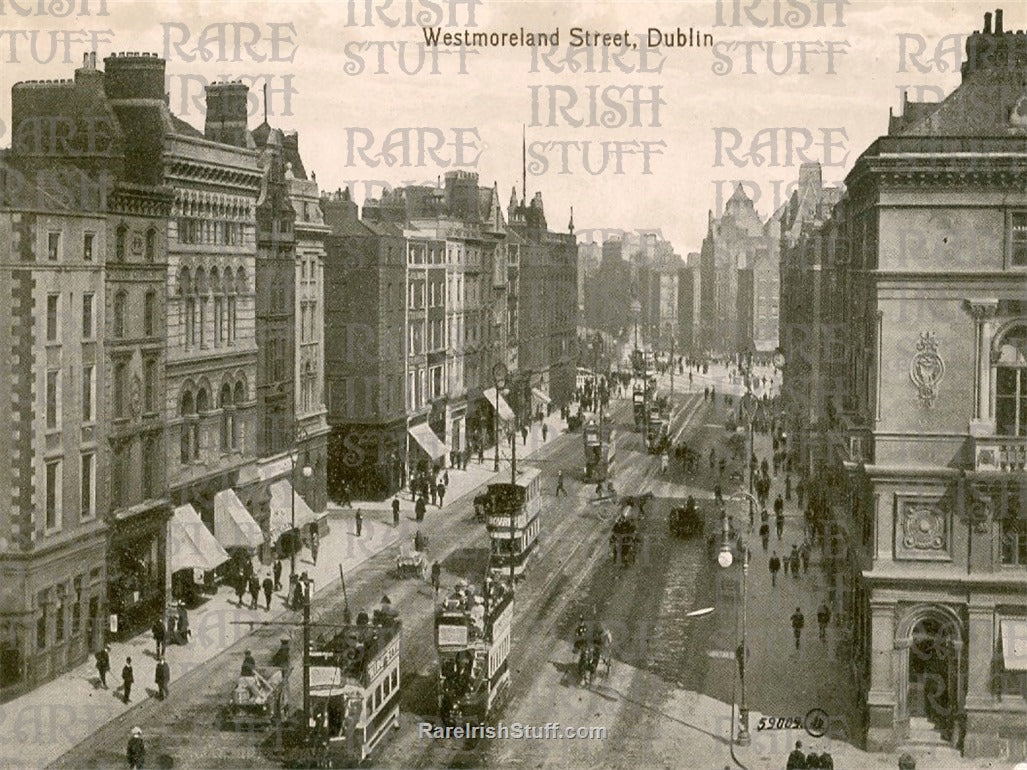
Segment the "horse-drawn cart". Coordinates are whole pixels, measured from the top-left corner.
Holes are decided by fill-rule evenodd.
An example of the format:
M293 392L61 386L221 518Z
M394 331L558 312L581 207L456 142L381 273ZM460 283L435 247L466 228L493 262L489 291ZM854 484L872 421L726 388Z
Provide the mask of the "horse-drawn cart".
M222 726L233 729L265 729L281 723L288 716L288 690L281 668L273 667L253 671L251 675L240 675L224 709L222 717Z
M402 578L409 578L414 577L425 579L427 575L428 565L426 554L422 551L415 550L402 545L396 561L398 574Z

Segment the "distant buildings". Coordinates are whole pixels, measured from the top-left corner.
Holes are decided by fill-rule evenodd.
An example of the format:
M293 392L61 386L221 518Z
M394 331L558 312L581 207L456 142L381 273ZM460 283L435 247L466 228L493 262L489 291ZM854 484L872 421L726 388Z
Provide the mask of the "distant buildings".
M1003 31L1001 10L967 38L961 85L939 104L910 103L890 120L889 133L864 150L846 180L846 195L827 212L833 193L817 189L815 170L803 168L805 180L785 217L783 280L788 284L782 328L786 350L785 399L807 436L801 446L812 506L825 519L829 596L846 637L866 711L868 748L892 750L911 740L955 747L967 754L1023 758L1027 727L1027 659L1023 644L1027 634L1027 249L1027 125L1023 87L1024 34Z
M722 356L745 352L769 354L776 350L779 307L779 224L774 216L764 223L756 212L752 201L739 184L726 204L724 213L718 218L709 213L707 233L703 241L700 257L700 313L699 346L705 354Z
M410 472L438 463L452 464L460 454L494 443L496 409L503 424L526 419L538 409L567 403L573 393L578 291L576 249L572 236L548 231L539 194L529 207L514 198L505 217L495 187L480 186L475 172L449 172L439 187L414 186L388 191L379 199L365 200L361 218L344 190L321 201L330 227L325 277L330 287L326 316L329 422L332 426L329 479L333 493L345 484L358 493L380 498L399 489ZM510 374L497 402L493 370L501 362Z

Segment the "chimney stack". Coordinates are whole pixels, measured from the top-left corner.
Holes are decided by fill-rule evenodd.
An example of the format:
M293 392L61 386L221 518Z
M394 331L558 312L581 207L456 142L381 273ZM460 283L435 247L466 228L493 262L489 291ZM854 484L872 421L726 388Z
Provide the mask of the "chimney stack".
M986 12L984 15L984 23L983 34L991 34L992 30L992 16L991 12Z
M998 8L995 12L995 26L994 35L1003 35L1003 10Z
M248 87L239 81L214 83L205 87L206 95L206 114L204 130L205 139L244 148L248 146L247 138L248 106Z

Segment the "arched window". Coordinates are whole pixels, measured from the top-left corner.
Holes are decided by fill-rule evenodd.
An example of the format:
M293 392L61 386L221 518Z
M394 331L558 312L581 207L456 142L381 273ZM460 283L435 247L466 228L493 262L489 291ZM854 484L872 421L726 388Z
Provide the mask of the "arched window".
M127 297L126 292L122 290L117 292L114 299L113 316L113 332L115 338L123 338L126 333L126 319Z
M995 348L997 354L995 404L996 429L997 435L1022 437L1027 436L1027 321L1012 326L1003 334Z
M196 410L199 414L203 414L209 410L208 396L205 388L200 388L196 398Z
M180 462L187 465L198 455L194 450L194 440L197 436L198 427L196 417L196 413L192 393L186 389L182 396L180 410L182 421L180 436Z
M128 228L124 225L119 225L116 230L115 245L115 260L120 262L126 260Z
M232 448L232 441L234 429L234 409L232 399L232 390L230 384L226 383L222 386L220 393L220 406L222 411L221 428L221 449L226 452Z
M157 335L158 324L156 294L154 291L147 291L144 297L144 335L148 337L152 337Z
M235 383L233 394L233 404L236 411L245 403L247 398L246 391L245 382L240 380ZM241 427L236 413L233 417L232 426L232 447L237 450L242 450Z
M152 262L156 261L157 240L157 232L152 228L147 230L145 238L145 258L147 262Z

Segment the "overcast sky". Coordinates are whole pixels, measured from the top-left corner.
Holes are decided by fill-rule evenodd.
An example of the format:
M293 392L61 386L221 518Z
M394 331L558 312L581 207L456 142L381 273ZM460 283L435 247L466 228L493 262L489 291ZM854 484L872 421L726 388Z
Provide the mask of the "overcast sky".
M356 182L354 194L362 200L367 182L418 183L436 179L461 158L487 185L497 182L505 205L513 185L521 186L523 124L529 146L528 196L542 190L550 228L565 229L573 205L576 228L660 229L682 255L699 248L708 210L721 208L737 179L758 184L757 208L765 218L783 201L803 159L800 149L811 138L805 158L830 162L823 172L828 182L841 181L862 149L886 131L889 108L899 110L901 85L933 102L958 85L964 35L982 26L983 13L995 4L972 2L818 2L814 0L739 0L740 24L733 25L735 0L678 0L674 2L501 2L482 0L472 10L466 2L449 5L430 0L393 1L382 13L403 23L408 9L450 32L560 31L561 48L551 60L565 60L572 27L645 36L651 26L671 33L678 27L713 34L715 46L623 51L621 65L660 71L553 71L543 62L532 72L533 51L523 47L482 48L461 57L457 49L440 49L436 75L430 51L415 75L401 72L398 45L384 48L384 74L379 74L378 43L406 43L406 68L417 69L425 40L419 26L389 26L376 15L371 26L363 26L368 2L126 2L107 0L108 16L97 16L100 0L87 0L93 15L78 15L84 0L72 0L76 12L63 18L19 15L9 0L0 16L0 125L5 146L9 144L10 86L19 80L70 77L87 45L73 38L66 63L62 37L51 60L51 30L112 31L98 49L100 58L113 51L167 51L171 108L202 129L202 113L187 98L201 96L203 83L224 76L256 78L271 75L270 123L298 131L304 161L325 191ZM216 38L207 43L208 60L187 61L175 44L194 54L206 26L220 22L256 24L262 39L235 56L235 36L229 31L226 61L220 61ZM419 142L413 141L404 162L401 145L392 146L398 162L371 168L354 146L372 143L366 155L379 155L391 131L416 128L431 144L440 132L448 145L418 166ZM610 112L615 125L589 127L588 95L605 91L625 110ZM611 156L603 173L586 172L584 152L593 171L601 168L604 141L611 150L650 143L649 174L641 154L623 154L620 175ZM747 155L758 131L777 128L777 142L764 143L760 165ZM775 4L781 17L796 5L807 26L773 25ZM1005 28L1027 28L1027 10L1006 8ZM567 116L549 110L554 85L559 105L572 96L579 102ZM899 49L924 47L920 72ZM35 54L20 31L37 30ZM741 167L717 144L718 131L724 145L734 148ZM752 43L752 73L747 72L745 42ZM263 119L255 99L251 128ZM565 174L562 150L551 142L568 142ZM38 10L38 0L20 0L22 7ZM765 42L773 42L772 74ZM269 23L279 26L277 47ZM650 99L654 92L662 103L654 110ZM282 91L291 88L287 110ZM822 11L826 26L814 24Z

